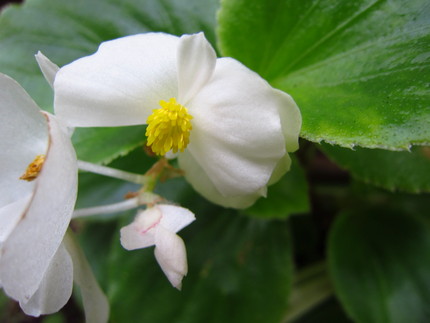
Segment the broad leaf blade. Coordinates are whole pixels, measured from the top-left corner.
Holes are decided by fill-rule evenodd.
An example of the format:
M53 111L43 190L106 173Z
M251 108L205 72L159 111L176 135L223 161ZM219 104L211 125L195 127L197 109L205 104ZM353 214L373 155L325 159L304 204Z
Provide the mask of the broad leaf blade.
M410 151L389 151L378 149L370 149L358 148L355 150L341 148L325 144L321 146L322 150L332 159L337 163L351 172L353 176L360 180L392 191L399 190L413 193L430 192L430 147L415 147Z
M422 144L430 142L430 90L428 85L430 81L430 6L426 0L409 1L407 5L401 0L390 1L368 0L353 1L331 0L318 1L282 0L223 0L219 18L219 43L224 55L235 57L265 77L275 86L291 94L301 109L303 117L302 137L316 142L325 141L347 147L358 145L365 147L378 147L390 149L404 149L413 144Z
M428 223L414 217L410 214L404 215L385 209L378 210L346 213L339 216L332 230L329 242L329 260L331 274L337 294L345 309L356 322L370 323L377 322L427 322L430 315L430 279L427 271L430 266L430 230Z
M78 158L85 161L96 163L103 163L107 164L117 157L127 154L135 148L139 146L144 147L146 140L145 132L147 127L141 126L130 126L132 127L104 128L80 128L75 130L72 139L75 146Z

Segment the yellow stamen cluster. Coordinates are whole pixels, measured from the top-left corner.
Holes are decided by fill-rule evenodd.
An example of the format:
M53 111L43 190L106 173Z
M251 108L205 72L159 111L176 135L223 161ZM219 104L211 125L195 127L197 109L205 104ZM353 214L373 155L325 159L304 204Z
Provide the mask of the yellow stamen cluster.
M25 180L28 181L32 181L36 179L42 168L45 160L45 155L37 155L33 161L33 162L29 164L25 172L19 179Z
M190 120L193 118L188 112L186 108L177 102L175 98L172 98L168 101L161 100L160 103L161 108L153 110L153 113L148 117L147 122L148 125L146 130L147 142L147 146L151 146L152 151L156 154L162 156L171 150L176 153L185 149L189 143L189 138L192 127Z

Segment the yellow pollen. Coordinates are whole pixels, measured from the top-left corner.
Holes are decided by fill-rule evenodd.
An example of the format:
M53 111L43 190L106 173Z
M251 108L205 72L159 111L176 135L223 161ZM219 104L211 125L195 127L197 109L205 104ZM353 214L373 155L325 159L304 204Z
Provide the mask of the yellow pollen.
M25 180L28 181L32 181L36 179L42 168L45 160L45 155L39 155L37 156L36 156L32 163L29 164L25 172L19 179Z
M186 108L177 102L175 98L172 98L168 101L161 100L160 103L161 108L153 110L153 113L148 117L147 122L148 125L146 130L147 142L147 146L150 146L153 152L158 155L162 156L171 150L176 153L185 149L189 143L189 137L192 126L190 121L193 117L188 112Z

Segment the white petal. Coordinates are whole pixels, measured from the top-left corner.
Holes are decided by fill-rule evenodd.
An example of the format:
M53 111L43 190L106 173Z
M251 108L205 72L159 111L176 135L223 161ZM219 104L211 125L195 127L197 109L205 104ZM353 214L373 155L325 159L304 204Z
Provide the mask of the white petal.
M139 211L134 221L139 228L140 232L145 232L155 227L160 223L162 216L162 215L161 211L157 208L149 208L143 211Z
M36 186L34 196L22 218L3 246L3 253L0 259L0 279L7 294L15 299L25 302L29 300L38 287L50 263L62 240L69 223L73 211L77 190L77 169L76 156L69 137L60 131L59 125L53 116L45 115L49 118L50 136L50 144L44 165L36 180Z
M19 176L23 175L28 165L34 160L37 155L46 154L48 147L48 125L44 117L35 103L20 85L4 74L0 74L0 109L2 116L0 119L0 149L2 156L0 160L0 168L1 172L0 181L0 208L19 199L28 194L32 193L34 188L35 183L19 180Z
M39 51L35 56L37 62L45 78L52 88L53 88L53 84L55 79L55 76L59 69L59 67L51 61L44 55Z
M191 223L195 220L195 215L189 210L185 208L172 205L163 205L161 204L154 207L157 208L161 211L162 217L160 223L163 227L170 231L175 233L179 231L183 228Z
M37 290L27 303L21 302L20 305L24 312L28 315L37 316L54 313L60 310L67 302L72 294L73 282L73 266L71 257L65 248L63 244L61 244L44 275L42 282Z
M185 106L191 98L202 88L212 75L216 62L216 55L215 51L202 33L191 35L183 35L180 39L178 49L178 55L177 59L178 63L178 82L179 94L178 101Z
M286 143L286 147L288 152L292 152L296 151L299 147L298 140L302 122L301 114L299 109L297 105L290 95L284 92L275 89L274 91L277 96L279 101L278 108L280 114L282 127Z
M0 209L0 248L1 250L1 245L8 237L24 214L27 207L32 198L33 194L31 193L20 199L1 208Z
M181 158L179 160L179 165L181 169L191 170L184 173L187 180L194 188L198 192L207 199L212 202L225 207L230 207L240 209L246 208L250 206L260 197L266 195L266 188L250 194L238 196L223 196L214 185L209 177L193 157L191 154L186 152L181 154Z
M120 229L121 238L120 236L121 245L128 250L132 250L149 247L155 245L155 239L153 231L149 231L144 234L141 233L136 225L133 223Z
M91 323L103 323L108 321L109 315L109 304L107 299L97 282L83 251L72 235L68 233L65 237L65 243L67 250L68 250L73 261L74 279L77 285L80 287L85 313L86 322Z
M164 157L167 159L169 159L169 160L177 158L179 154L179 152L175 153L174 154L172 150L171 150L167 152Z
M122 246L127 250L131 250L149 247L155 245L155 232L154 228L160 223L162 215L158 208L150 208L143 211L139 211L135 219L131 224L124 227L120 230L121 238L120 238Z
M54 108L57 116L67 121L70 126L112 126L145 124L147 117L151 114L153 109L159 108L159 101L177 97L177 71L176 62L178 37L161 33L149 33L125 37L102 43L97 52L90 56L79 59L60 69L56 76L54 84L55 92Z
M180 290L183 277L186 275L188 270L185 245L182 239L174 233L161 226L157 227L156 241L155 256L160 266L170 282L174 287Z
M190 103L188 109L194 118L192 121L193 129L190 136L190 143L187 149L208 175L210 179L220 193L225 196L241 196L255 193L266 186L276 165L286 152L278 109L279 102L277 93L260 77L233 59L224 58L217 60L217 65L212 78ZM187 173L194 170L184 168ZM191 183L196 187L197 183Z
M279 181L284 174L290 169L291 165L291 159L288 154L285 154L283 158L279 161L275 168L269 181L268 185L271 185Z

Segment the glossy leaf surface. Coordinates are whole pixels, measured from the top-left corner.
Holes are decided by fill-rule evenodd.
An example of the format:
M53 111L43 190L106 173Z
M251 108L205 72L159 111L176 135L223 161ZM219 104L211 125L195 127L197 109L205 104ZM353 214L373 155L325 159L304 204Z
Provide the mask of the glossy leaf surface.
M386 1L376 0L345 1L339 0L309 1L293 0L224 0L219 15L219 42L223 55L235 57L259 73L277 87L291 94L301 109L303 118L302 137L315 142L325 141L347 147L357 145L365 147L379 147L389 149L405 149L411 144L430 143L430 88L430 7L425 0L408 1L407 5L401 0Z

